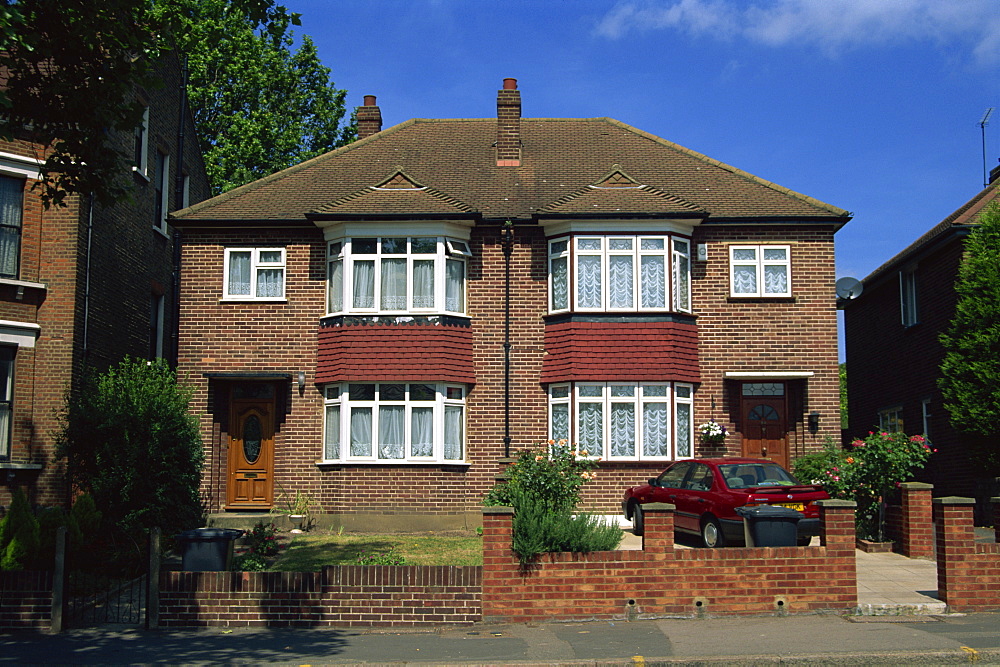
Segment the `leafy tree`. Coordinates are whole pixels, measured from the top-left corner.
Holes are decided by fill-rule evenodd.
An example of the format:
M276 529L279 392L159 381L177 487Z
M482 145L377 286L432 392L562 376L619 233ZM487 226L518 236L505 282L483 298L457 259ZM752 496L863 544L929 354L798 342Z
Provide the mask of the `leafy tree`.
M958 297L954 318L947 330L940 335L940 341L945 350L939 382L952 425L957 431L980 436L995 436L1000 413L1000 204L993 202L980 214L979 225L969 234L955 287ZM994 446L981 453L989 455L989 460L983 460L996 471L1000 456Z
M7 515L0 524L0 570L23 570L34 564L40 545L40 526L32 511L26 496L22 488L17 488L12 495L11 505Z
M157 74L157 61L164 52L173 51L182 56L190 50L223 60L229 53L228 79L211 81L218 90L235 86L242 68L252 73L278 61L271 55L268 61L259 61L257 52L232 50L224 30L236 25L255 33L261 44L269 43L277 53L287 52L289 25L300 25L299 16L268 0L21 0L0 2L0 69L5 79L0 91L0 138L23 137L52 148L43 158L41 196L46 205L63 204L70 193L93 193L105 205L129 196L131 147L123 140L141 122L143 107L133 96L137 87L152 89L163 85ZM328 71L317 64L315 50L303 47L301 61L286 67L299 74L299 80L315 86L326 85ZM311 88L297 98L316 98L317 117L329 118L322 107L330 98L342 105L341 91ZM252 131L271 125L296 127L300 122L285 116L264 116ZM307 124L305 144L312 151L316 142L326 140L326 124L313 129ZM209 109L217 101L208 94L201 99L202 110ZM310 105L301 101L286 110L295 115ZM221 6L232 20L217 23ZM248 151L234 151L236 158L254 158ZM283 72L279 78L286 86L279 91L287 93L288 75ZM350 139L350 129L341 139Z
M81 390L67 398L63 427L58 440L58 454L67 460L71 483L92 496L94 504L106 520L126 531L160 526L167 534L200 525L202 510L198 494L203 453L197 420L188 412L191 391L178 383L175 374L165 362L128 358L106 372L87 377Z
M346 91L334 88L330 81L330 69L321 64L314 44L308 36L303 37L300 48L292 53L292 34L286 31L269 33L258 28L252 19L223 0L199 0L199 16L191 22L184 52L188 59L190 99L213 193L217 194L283 169L352 141L357 133L353 121L343 126Z

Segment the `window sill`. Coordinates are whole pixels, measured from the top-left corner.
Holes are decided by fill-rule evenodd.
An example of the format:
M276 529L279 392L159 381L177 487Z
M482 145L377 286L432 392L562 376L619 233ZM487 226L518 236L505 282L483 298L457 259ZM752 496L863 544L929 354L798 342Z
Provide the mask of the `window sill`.
M14 279L0 278L0 285L8 285L19 288L32 289L36 289L42 291L47 291L47 284Z
M794 296L736 296L730 295L727 300L730 303L792 303L797 302L797 298Z
M132 166L132 171L134 175L142 179L147 184L152 180L147 173L143 170L136 166Z
M0 470L24 470L28 471L35 470L42 470L44 466L42 464L22 463L0 462Z
M396 460L377 460L337 461L319 460L315 461L315 465L321 469L328 469L359 466L401 466L414 467L418 466L437 467L463 467L467 468L472 464L466 461L414 461L402 459Z
M171 238L166 229L166 225L165 222L163 227L154 225L152 229L165 239Z
M223 297L220 301L220 303L288 303L287 297L273 298L234 297Z

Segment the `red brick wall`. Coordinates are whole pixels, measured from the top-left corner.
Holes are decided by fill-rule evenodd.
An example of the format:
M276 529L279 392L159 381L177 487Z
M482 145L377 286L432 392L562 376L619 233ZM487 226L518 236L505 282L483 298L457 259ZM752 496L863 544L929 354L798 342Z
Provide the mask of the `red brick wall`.
M947 604L950 612L979 612L1000 610L1000 543L976 543L973 525L973 507L975 502L972 498L946 497L933 500L933 512L936 531L936 548L938 583L938 598Z
M39 571L0 571L0 630L18 629L49 630L51 621L52 589L53 584L51 572Z
M329 566L318 572L294 573L272 572L162 572L160 582L160 624L164 627L293 627L338 626L389 626L402 627L448 624L469 624L479 621L482 568L474 566Z
M518 622L650 618L674 615L845 612L857 607L854 549L853 503L829 502L823 509L823 547L768 547L702 550L673 548L673 506L660 504L646 512L646 528L642 551L544 554L528 567L521 567L510 548L511 514L508 508L487 508L484 513L483 621L492 622Z

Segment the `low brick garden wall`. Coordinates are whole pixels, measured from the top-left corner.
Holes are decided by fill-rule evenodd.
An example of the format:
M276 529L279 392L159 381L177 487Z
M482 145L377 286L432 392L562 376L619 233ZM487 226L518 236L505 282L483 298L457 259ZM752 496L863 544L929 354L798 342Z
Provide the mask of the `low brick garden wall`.
M308 627L331 626L412 626L450 624L470 624L480 620L480 608L482 568L477 566L329 566L318 572L293 573L281 572L161 572L159 621L160 627Z
M949 612L976 612L1000 610L1000 543L976 543L975 538L973 517L976 500L971 498L945 497L933 499L933 515L937 533L936 546L938 581L938 598L947 603ZM995 515L995 526L1000 525L1000 498L992 498Z
M0 576L0 629L21 629L48 630L52 624L53 577L51 572L41 571L1 571Z
M512 513L509 508L487 508L484 512L483 622L514 622L652 618L668 616L850 612L857 607L855 560L854 502L823 501L822 518L824 523L822 546L703 549L676 549L673 542L673 505L644 505L645 531L642 551L543 554L536 564L523 568L509 549Z

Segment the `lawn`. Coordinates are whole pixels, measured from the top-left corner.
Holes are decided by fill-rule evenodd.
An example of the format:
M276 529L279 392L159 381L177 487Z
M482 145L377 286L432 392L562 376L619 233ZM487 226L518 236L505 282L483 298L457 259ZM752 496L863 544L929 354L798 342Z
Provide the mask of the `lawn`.
M405 534L336 533L320 531L292 535L290 544L268 569L278 571L316 571L327 565L357 565L359 557L383 554L390 552L405 559L406 565L483 565L482 538L472 531L429 532Z

